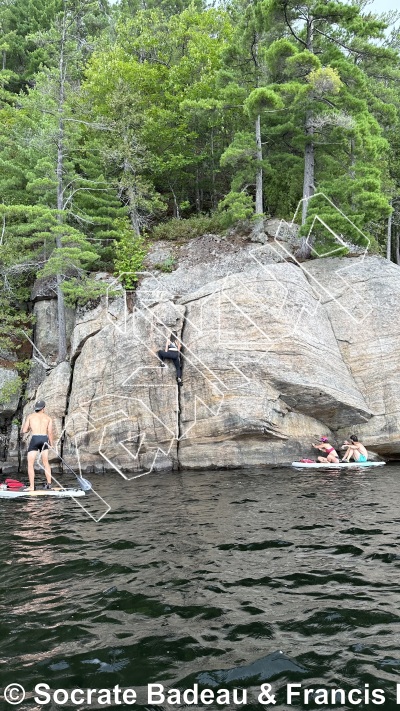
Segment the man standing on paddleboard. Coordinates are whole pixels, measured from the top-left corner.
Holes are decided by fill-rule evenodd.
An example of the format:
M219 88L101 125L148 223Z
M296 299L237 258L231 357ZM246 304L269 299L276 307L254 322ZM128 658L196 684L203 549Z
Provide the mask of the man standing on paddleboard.
M52 420L45 412L45 402L42 400L38 400L35 405L34 412L29 415L26 419L21 430L22 434L32 433L27 454L29 485L29 490L34 491L34 480L35 476L34 467L34 463L38 452L42 452L42 459L47 483L45 488L51 488L51 470L48 459L48 446L53 447L53 433Z

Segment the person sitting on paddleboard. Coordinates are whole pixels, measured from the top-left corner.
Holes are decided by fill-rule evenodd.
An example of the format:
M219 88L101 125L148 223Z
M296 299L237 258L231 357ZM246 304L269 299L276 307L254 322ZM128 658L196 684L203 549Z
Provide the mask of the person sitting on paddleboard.
M350 443L346 440L344 444L347 448L342 460L344 462L348 462L352 458L357 462L367 462L368 458L368 453L365 447L362 443L358 441L358 437L355 435L350 435Z
M159 350L157 354L161 362L161 367L165 367L164 359L168 359L173 360L175 366L178 385L182 385L182 374L180 356L181 344L175 334L171 334L166 342L165 350Z
M322 463L339 463L339 457L334 447L328 442L328 438L322 435L319 439L320 444L313 444L312 446L320 451L324 452L325 456L318 456L318 461Z
M45 408L45 402L40 400L35 403L34 411L26 419L21 430L22 435L29 433L32 435L29 444L27 456L29 484L28 490L34 491L34 481L35 477L34 464L37 453L41 452L47 483L46 488L51 488L51 470L48 459L48 447L53 445L53 430L51 418L44 412Z

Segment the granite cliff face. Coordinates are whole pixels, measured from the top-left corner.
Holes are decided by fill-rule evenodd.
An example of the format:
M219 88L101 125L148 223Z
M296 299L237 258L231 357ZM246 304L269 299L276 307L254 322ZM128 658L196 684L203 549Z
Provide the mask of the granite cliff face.
M176 270L168 274L154 269L149 256L149 272L143 275L133 299L127 300L122 290L111 299L104 297L96 308L78 310L70 330L70 361L54 367L54 335L46 335L46 322L40 318L40 298L36 305L41 353L50 366L47 370L35 362L28 385L25 412L31 411L33 400L42 396L55 420L63 455L71 466L80 465L83 471L118 471L128 478L167 468L235 468L286 463L312 453L310 442L323 432L337 442L356 431L371 450L387 457L400 458L400 332L397 315L400 300L400 268L379 257L336 259L326 258L297 265L274 244L235 246L209 235L183 247ZM177 388L173 363L162 369L155 354L172 329L183 341L183 387ZM9 465L16 465L18 445L15 432L9 448Z

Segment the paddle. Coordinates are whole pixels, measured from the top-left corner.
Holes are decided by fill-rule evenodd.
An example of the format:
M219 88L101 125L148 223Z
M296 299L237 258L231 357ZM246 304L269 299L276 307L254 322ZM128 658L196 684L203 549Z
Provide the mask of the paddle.
M83 491L88 491L92 489L92 484L86 479L76 473L65 461L54 448L47 444L47 449L53 452L62 463L65 468L69 470L73 474L74 474L80 486ZM40 456L38 462L40 468L44 470L43 466L40 462Z

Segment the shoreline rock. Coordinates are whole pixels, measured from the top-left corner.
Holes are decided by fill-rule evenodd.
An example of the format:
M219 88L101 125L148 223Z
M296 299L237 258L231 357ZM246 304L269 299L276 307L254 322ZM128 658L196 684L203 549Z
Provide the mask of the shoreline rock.
M400 458L400 386L398 375L400 336L397 326L397 310L400 281L400 268L380 257L328 258L297 264L273 241L263 244L230 245L211 234L185 245L173 271L166 273L155 270L143 274L131 305L121 296L103 297L94 309L78 309L71 332L70 362L34 377L34 365L27 393L31 402L41 395L57 420L57 432L62 438L63 455L69 465L84 472L116 472L128 478L167 469L244 468L268 465L281 467L300 457L315 456L310 443L324 433L337 444L354 431L372 451L391 459ZM183 386L178 388L172 362L162 369L156 356L171 330L183 341ZM42 342L44 358L53 358L54 342ZM38 312L38 332L43 332L42 314ZM200 259L207 249L210 255L206 263ZM52 303L46 291L46 304Z

